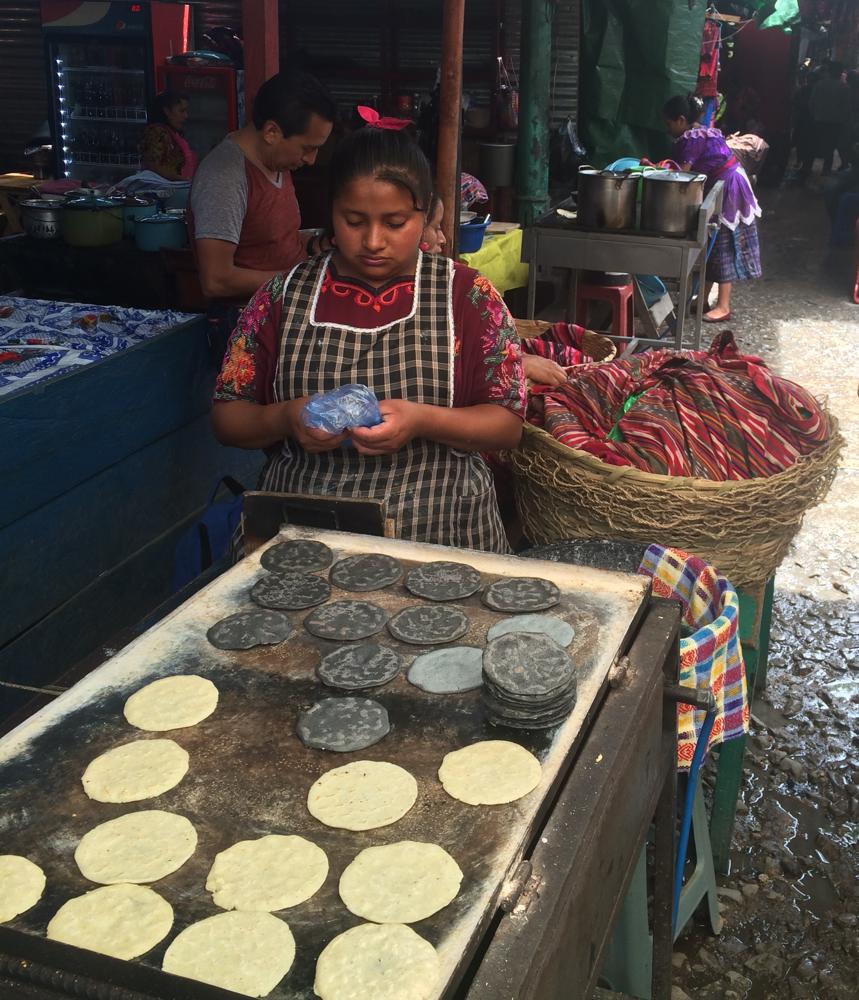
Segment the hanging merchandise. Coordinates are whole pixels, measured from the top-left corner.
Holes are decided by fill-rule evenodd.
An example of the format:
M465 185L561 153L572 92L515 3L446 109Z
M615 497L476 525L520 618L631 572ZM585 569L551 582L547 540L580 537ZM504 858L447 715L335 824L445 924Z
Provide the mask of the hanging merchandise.
M496 85L497 89L497 118L499 128L504 131L512 131L518 128L519 102L518 81L512 79L506 67L502 56L497 56L497 63L498 68Z
M714 98L717 93L721 31L720 23L709 17L705 20L701 47L696 94L704 98Z

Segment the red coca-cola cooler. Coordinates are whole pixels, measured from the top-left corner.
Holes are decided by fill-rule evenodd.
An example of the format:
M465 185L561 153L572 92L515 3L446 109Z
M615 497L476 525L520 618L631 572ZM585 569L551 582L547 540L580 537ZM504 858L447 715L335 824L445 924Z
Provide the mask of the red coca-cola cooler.
M243 71L227 66L205 66L183 65L167 63L158 68L157 78L159 91L167 89L186 93L189 98L189 115L185 128L185 138L201 159L230 132L242 126L245 120Z

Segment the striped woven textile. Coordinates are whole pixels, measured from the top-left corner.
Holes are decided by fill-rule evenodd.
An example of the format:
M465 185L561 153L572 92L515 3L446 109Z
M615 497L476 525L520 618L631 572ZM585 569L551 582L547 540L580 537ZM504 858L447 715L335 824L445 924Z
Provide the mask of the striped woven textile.
M772 373L760 358L739 353L731 332L719 333L708 351L653 351L606 363L580 365L563 386L542 388L543 427L562 443L589 453L609 464L633 467L646 472L695 477L719 481L767 477L785 469L829 439L830 429L827 414L809 391ZM623 412L628 399L641 395Z
M716 744L739 737L748 732L750 715L743 658L738 631L739 603L737 595L731 584L706 562L681 550L651 544L644 555L638 572L651 578L654 595L679 601L683 607L683 623L691 634L680 639L680 685L710 689L715 697L717 710L707 749ZM706 713L686 704L678 705L678 769L688 769Z
M586 360L581 348L582 338L586 328L575 324L556 323L537 337L522 339L522 349L524 353L543 357L553 361L563 367L570 367L582 364Z

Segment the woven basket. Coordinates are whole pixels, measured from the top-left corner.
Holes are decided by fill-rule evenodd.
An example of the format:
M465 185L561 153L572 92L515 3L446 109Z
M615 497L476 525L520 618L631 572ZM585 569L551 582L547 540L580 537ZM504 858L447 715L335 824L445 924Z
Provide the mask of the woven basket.
M585 452L565 446L543 430L526 423L521 445L509 455L513 468L516 502L527 537L537 544L576 538L618 539L677 547L698 555L716 566L736 587L757 588L772 575L785 556L807 509L823 500L834 477L843 441L835 418L829 414L830 434L828 441L784 471L767 478L725 482L647 473L632 468L612 466Z
M582 334L580 349L585 356L595 362L604 362L612 360L616 356L617 350L615 344L608 338L592 331L585 329ZM553 326L552 323L534 320L514 319L517 331L522 340L536 339Z

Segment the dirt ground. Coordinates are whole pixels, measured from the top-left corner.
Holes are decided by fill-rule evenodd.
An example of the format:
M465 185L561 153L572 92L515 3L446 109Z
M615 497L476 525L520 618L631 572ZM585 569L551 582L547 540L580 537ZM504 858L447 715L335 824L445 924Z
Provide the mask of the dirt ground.
M768 684L754 704L744 783L734 839L731 876L718 879L724 928L718 937L710 933L700 912L675 945L674 1000L790 1000L804 998L843 1000L859 997L859 614L859 307L850 302L852 252L829 252L827 221L819 194L796 186L761 192L764 280L736 288L732 327L743 350L761 354L775 370L824 397L840 421L846 443L837 480L825 502L808 513L802 530L777 576ZM712 785L712 767L703 779Z

